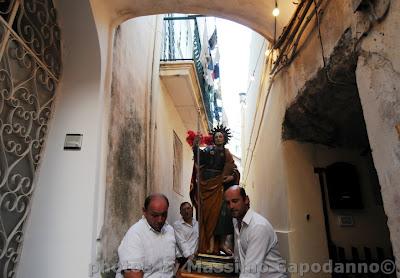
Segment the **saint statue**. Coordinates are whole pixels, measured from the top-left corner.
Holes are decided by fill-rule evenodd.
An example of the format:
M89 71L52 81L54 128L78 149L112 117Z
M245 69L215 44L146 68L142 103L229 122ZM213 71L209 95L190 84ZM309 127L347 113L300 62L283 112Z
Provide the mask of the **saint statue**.
M234 162L232 154L225 146L228 142L231 136L230 130L222 125L218 125L217 127L212 129L211 140L205 148L199 148L199 136L196 137L193 143L194 163L195 162L190 191L190 197L196 209L199 223L200 234L198 250L198 253L219 255L221 250L225 255L232 255L232 247L233 243L231 239L233 234L233 230L232 217L224 201L224 191L232 185L239 184L240 174ZM197 183L197 177L199 180L199 186Z

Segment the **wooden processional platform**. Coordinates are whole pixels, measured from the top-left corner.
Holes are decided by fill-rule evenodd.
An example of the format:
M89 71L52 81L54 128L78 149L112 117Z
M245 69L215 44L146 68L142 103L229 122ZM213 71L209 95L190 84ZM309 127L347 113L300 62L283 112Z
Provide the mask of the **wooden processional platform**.
M185 265L180 271L179 275L176 277L189 278L235 278L239 277L237 267L234 260L232 256L222 256L206 254L198 254L193 261L187 262Z

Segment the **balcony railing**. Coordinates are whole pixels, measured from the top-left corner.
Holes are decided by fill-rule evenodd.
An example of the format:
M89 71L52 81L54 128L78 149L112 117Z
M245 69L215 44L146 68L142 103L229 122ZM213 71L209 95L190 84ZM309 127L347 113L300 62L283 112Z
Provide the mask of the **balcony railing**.
M163 25L163 41L161 51L161 61L180 61L189 60L194 62L198 79L207 117L208 126L211 130L214 121L219 121L219 113L222 109L215 105L217 96L214 87L206 83L204 76L204 68L201 59L202 48L200 35L197 20L197 16L190 16L174 17L170 16L164 18Z

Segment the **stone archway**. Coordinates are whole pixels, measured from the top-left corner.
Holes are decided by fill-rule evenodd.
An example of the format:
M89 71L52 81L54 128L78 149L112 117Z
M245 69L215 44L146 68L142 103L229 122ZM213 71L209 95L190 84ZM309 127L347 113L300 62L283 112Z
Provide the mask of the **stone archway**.
M217 1L209 0L201 1L191 0L187 1L173 0L158 0L154 1L138 0L133 1L125 0L112 1L102 0L93 0L93 10L102 10L101 15L105 10L110 22L112 22L113 26L117 26L126 20L131 18L149 15L173 13L194 14L202 14L219 17L234 21L250 28L259 33L272 42L274 35L275 18L271 13L275 6L274 1L251 0L252 1ZM285 25L286 25L291 17L296 6L292 1L278 1L280 13L277 19L277 34L278 36Z
M272 10L272 4L262 4L258 1L254 1L241 5L232 5L211 3L211 1L204 1L200 3L196 1L185 1L183 4L178 1L153 1L149 2L141 1L127 1L121 0L110 3L101 0L93 1L109 10L107 14L108 19L113 27L128 19L134 17L153 14L173 12L192 13L198 13L218 16L233 20L243 24L257 31L268 39L272 39L273 29L273 19L268 12ZM377 103L372 100L365 104L372 107L370 109L378 116L368 120L368 115L366 116L368 132L373 132L372 140L376 141L376 156L381 161L382 169L377 169L383 184L387 186L388 190L383 193L387 196L385 200L390 208L392 218L388 221L395 223L391 225L395 250L398 249L398 230L397 225L398 221L395 216L398 205L396 199L389 201L389 196L398 196L398 190L393 186L395 177L398 175L393 165L389 164L387 161L398 162L397 154L399 150L395 143L397 139L395 128L398 124L398 113L393 112L391 116L383 115L376 109ZM374 31L374 37L371 36L369 40L382 40L382 44L389 44L386 40L391 35L383 37L383 31L388 30L389 34L393 34L393 30L388 27L377 26ZM397 64L391 66L391 60L397 61L390 55L394 55L389 53L390 58L387 62L375 56L375 61L380 67L384 63L393 74L397 75L397 71L389 67L397 68ZM361 61L371 58L369 51L379 51L384 52L374 43L365 44L366 50L362 53L365 57ZM378 124L385 123L384 127L387 134L386 139L378 133ZM360 69L366 70L368 74L374 75L368 67L359 63L360 67L357 73L357 79L360 74ZM363 99L373 98L373 93L377 93L382 88L376 88ZM396 90L396 85L392 88L384 87L385 90L391 91L387 94L394 95ZM314 74L316 69L319 65L315 60L316 64L312 66L313 69L306 73ZM339 2L340 12L342 8L346 13L352 8L342 7ZM339 34L334 34L337 36L329 43L334 44L337 40ZM313 59L316 60L315 49L311 52ZM378 100L383 103L390 102L389 99ZM352 18L353 11L350 12L346 19ZM387 139L391 140L392 144L384 144ZM380 78L375 84L379 84L384 78ZM393 159L390 159L391 152L395 154ZM389 14L390 17L396 20L395 16ZM326 28L330 28L331 24L326 24ZM364 91L369 91L371 88L364 88ZM387 53L381 53L384 57L388 55ZM396 108L399 102L394 102ZM359 12L356 16L363 16ZM282 27L278 21L279 28L278 29ZM301 70L297 73L304 73ZM293 94L297 93L294 89ZM345 24L350 23L346 21ZM357 23L364 26L359 22Z

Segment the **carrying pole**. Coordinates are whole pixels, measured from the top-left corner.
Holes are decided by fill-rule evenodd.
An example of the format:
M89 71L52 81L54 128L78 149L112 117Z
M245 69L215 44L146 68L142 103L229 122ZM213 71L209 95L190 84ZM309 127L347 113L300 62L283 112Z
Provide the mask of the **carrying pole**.
M197 211L196 211L198 219L199 225L199 236L200 240L203 236L201 231L202 231L201 227L203 223L202 218L201 208L202 206L202 201L200 189L200 141L199 143L200 138L199 137L201 133L200 132L200 118L201 114L200 112L200 108L198 108L197 121L197 135L196 158L196 176L197 194L197 198L198 202L197 205Z

